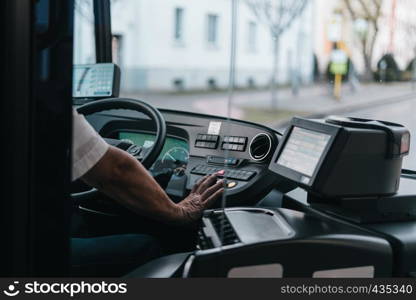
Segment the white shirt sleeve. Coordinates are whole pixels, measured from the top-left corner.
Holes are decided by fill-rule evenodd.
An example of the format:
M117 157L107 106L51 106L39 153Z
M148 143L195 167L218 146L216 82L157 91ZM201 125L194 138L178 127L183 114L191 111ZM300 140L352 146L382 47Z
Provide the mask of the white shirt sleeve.
M86 120L84 116L79 114L73 107L73 133L72 156L72 174L71 179L74 181L81 177L95 165L101 159L108 149L109 145L104 140L92 127Z

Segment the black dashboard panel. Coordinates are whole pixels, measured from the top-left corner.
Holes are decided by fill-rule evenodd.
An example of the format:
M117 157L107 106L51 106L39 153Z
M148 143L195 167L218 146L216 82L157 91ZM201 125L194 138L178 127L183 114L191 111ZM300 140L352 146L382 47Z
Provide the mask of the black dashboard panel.
M189 149L189 159L185 170L182 175L187 190L191 189L194 183L206 174L224 170L227 181L226 195L227 199L227 206L254 204L263 196L280 183L282 179L268 170L269 163L279 143L281 136L278 132L266 127L257 124L214 116L161 109L167 125L167 133L168 137L178 138L187 141ZM152 123L148 117L140 113L126 110L116 110L89 116L88 120L103 137L116 137L116 133L121 131L149 133L155 132ZM186 190L182 191L167 190L175 195L173 196L182 197L186 194Z

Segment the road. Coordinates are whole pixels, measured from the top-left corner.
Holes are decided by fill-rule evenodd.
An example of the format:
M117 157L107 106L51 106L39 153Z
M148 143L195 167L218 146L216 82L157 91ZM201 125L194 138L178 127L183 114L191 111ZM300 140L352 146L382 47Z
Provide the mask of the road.
M368 109L353 112L346 114L349 116L366 118L383 120L397 123L401 124L405 126L409 129L412 136L411 144L411 148L409 156L405 157L403 167L409 169L416 170L416 99L413 99L406 101L395 104L391 104L378 106Z

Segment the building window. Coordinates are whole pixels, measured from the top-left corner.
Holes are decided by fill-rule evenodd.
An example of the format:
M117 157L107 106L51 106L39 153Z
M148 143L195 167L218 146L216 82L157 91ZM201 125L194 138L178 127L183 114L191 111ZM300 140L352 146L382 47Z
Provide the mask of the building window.
M248 25L248 41L247 39L248 45L248 51L251 52L255 52L257 47L257 24L254 22L249 22Z
M175 8L175 12L174 29L174 39L177 41L183 41L183 29L184 9L182 8Z
M218 16L213 14L209 14L207 20L207 40L209 44L216 45L218 42Z

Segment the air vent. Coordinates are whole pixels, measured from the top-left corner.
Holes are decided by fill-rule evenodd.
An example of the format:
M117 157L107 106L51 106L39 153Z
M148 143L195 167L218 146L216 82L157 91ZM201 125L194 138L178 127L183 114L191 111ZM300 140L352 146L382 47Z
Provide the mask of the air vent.
M270 152L272 147L272 142L271 138L268 134L262 133L260 133L254 137L250 143L249 150L250 155L252 159L256 161L260 161L266 158Z

